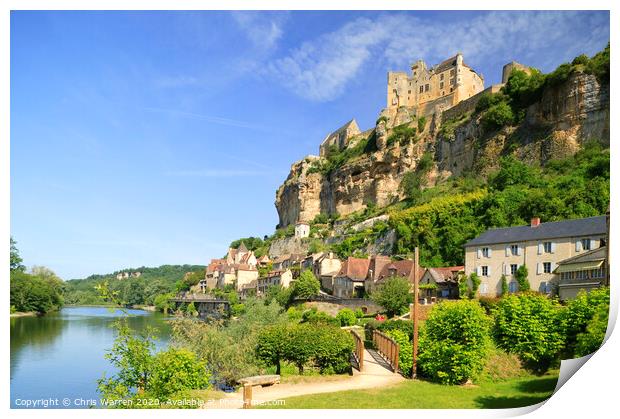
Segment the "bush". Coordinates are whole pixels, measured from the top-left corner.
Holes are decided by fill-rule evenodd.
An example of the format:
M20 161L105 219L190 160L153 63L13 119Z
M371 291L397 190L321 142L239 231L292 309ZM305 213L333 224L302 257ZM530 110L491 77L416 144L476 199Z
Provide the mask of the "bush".
M585 333L590 322L592 322L595 315L599 310L608 310L609 306L609 288L605 287L592 290L588 293L584 291L580 292L576 298L568 302L566 308L561 314L561 321L563 325L566 338L566 344L564 358L571 358L576 355L577 338L581 334Z
M336 317L340 322L341 327L342 326L352 326L356 324L357 322L357 318L355 314L352 310L347 308L342 308L338 313Z
M496 130L504 126L512 124L514 122L515 118L514 114L510 106L505 102L501 102L492 106L491 106L481 118L481 122L485 130L489 132Z
M407 377L411 377L412 372L413 358L413 349L411 341L407 333L397 329L389 330L384 333L393 339L399 346L399 369L402 375Z
M341 329L337 327L328 327L314 326L316 335L314 340L315 344L314 353L313 357L316 365L322 374L339 374L349 372L351 367L350 360L351 354L355 347L355 344L350 332ZM296 350L292 346L291 350Z
M422 116L418 118L417 124L417 128L418 132L422 133L424 131L426 124L426 117Z
M313 307L302 312L301 323L312 323L316 324L318 323L335 325L340 327L340 320L332 316L325 312L317 310L317 308Z
M388 147L395 143L399 143L401 145L405 145L411 141L415 141L416 137L416 127L410 127L408 123L406 123L394 127L386 142Z
M206 370L205 363L196 359L196 355L192 352L184 348L179 349L171 348L169 350L157 353L154 358L153 368L149 382L149 394L160 399L168 397L175 393L186 390L207 388L209 384L210 375Z
M377 329L385 333L395 330L401 331L407 335L410 341L413 337L413 322L404 320L387 320L378 324Z
M484 308L487 314L488 315L492 314L493 311L497 306L500 300L499 298L495 297L483 297L483 296L478 298L478 301L480 305Z
M446 384L460 384L477 377L484 367L489 345L489 320L483 309L477 302L469 300L440 303L432 309L422 331L420 339L420 352L419 361L422 372L431 379Z
M364 313L362 309L361 308L357 308L354 313L356 318L359 318L357 319L364 317Z
M276 370L275 374L280 374L281 370L281 361L286 359L288 351L288 342L291 332L291 326L285 324L269 326L260 331L257 338L257 343L255 351L257 358L268 365L272 365L276 366Z
M598 350L601 346L603 344L608 324L609 312L609 305L602 304L597 307L593 317L588 323L584 332L577 335L575 349L575 357L581 357L590 354Z
M504 297L499 303L494 313L495 317L494 334L498 346L508 352L517 354L527 368L537 373L544 373L558 357L563 347L565 339L561 322L561 307L557 302L539 294L527 293L528 294L511 295Z
M530 284L528 278L528 271L526 266L525 265L521 265L517 270L515 276L515 278L517 282L519 287L519 291L524 292L529 291L530 289Z

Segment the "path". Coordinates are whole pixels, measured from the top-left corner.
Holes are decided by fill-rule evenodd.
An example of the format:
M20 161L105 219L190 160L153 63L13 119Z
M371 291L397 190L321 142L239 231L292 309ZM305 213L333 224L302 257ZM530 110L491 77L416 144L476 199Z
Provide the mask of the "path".
M395 384L405 380L400 374L392 372L387 362L374 350L365 349L364 370L360 372L354 369L353 375L345 378L337 378L329 381L326 375L326 381L278 384L266 387L254 386L252 397L254 403L280 400L292 397L310 394L330 393L339 391L375 388ZM227 393L223 399L211 402L203 407L207 408L241 408L243 404L242 389L235 393Z

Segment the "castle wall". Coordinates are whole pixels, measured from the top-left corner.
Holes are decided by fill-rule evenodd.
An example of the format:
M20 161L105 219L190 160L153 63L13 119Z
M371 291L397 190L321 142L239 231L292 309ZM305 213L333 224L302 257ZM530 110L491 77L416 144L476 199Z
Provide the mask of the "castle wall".
M458 103L452 107L443 111L442 116L442 121L446 121L452 119L456 119L462 115L468 112L475 110L477 104L481 97L485 94L493 94L499 92L503 84L499 84L497 85L493 85L469 98Z

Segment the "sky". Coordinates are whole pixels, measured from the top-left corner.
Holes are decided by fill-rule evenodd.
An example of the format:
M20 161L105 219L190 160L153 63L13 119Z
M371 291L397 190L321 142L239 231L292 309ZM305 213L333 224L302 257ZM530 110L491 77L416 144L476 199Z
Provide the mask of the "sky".
M485 86L500 82L502 65L514 60L547 72L581 54L593 55L609 42L609 13L576 11L498 12L459 11L359 12L283 12L15 11L11 12L11 106L11 232L26 266L46 265L65 280L130 268L168 264L207 264L211 258L224 256L230 241L242 237L272 234L279 219L274 205L276 188L286 179L292 163L317 152L324 136L355 117L362 130L372 127L386 101L386 73L390 70L407 71L411 63L421 58L431 65L462 51L465 62L485 77Z

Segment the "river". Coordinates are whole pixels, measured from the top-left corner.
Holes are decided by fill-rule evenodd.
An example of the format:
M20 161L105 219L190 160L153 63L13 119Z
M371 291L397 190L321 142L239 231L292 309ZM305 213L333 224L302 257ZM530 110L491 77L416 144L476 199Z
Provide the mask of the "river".
M39 399L39 407L78 408L86 408L89 400L98 400L97 381L105 373L109 375L115 372L104 356L113 343L115 332L111 327L112 323L124 314L119 310L114 311L103 307L66 307L59 311L40 317L19 317L10 319L10 372L11 408L31 407L26 405ZM159 338L156 345L159 349L164 348L169 341L170 329L163 314L137 310L127 310L130 328L141 331L150 325L158 331Z

